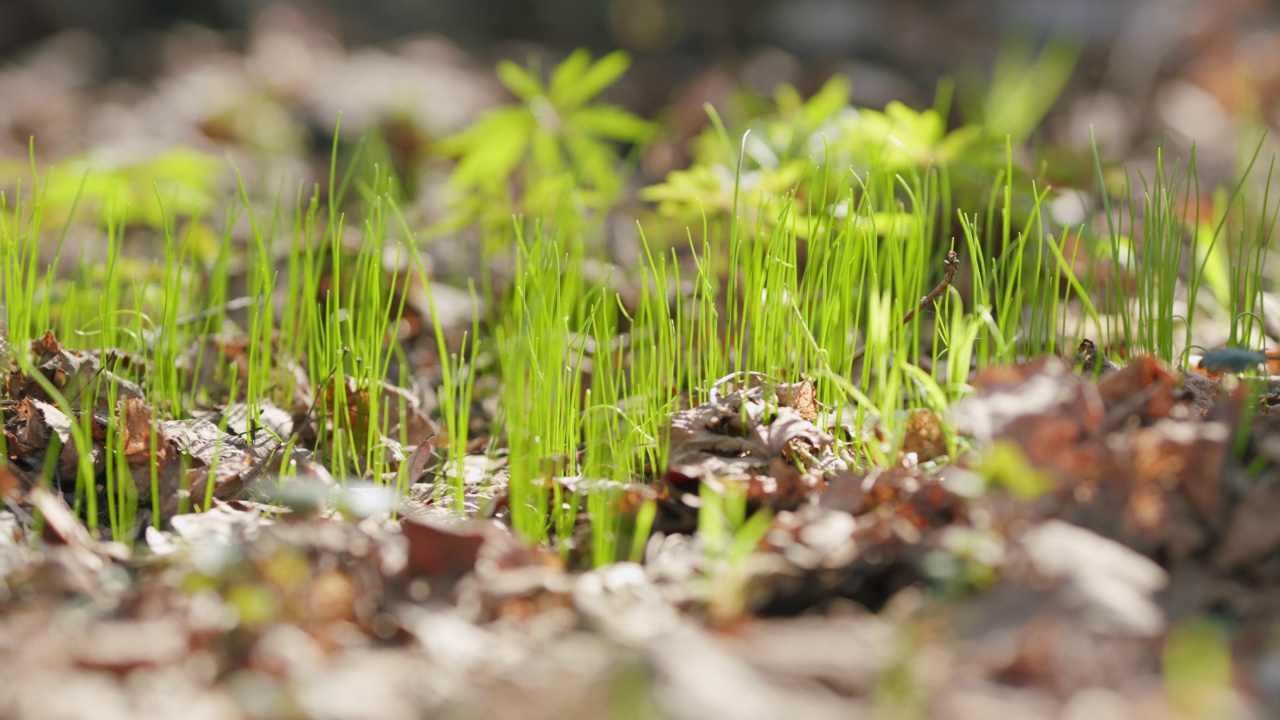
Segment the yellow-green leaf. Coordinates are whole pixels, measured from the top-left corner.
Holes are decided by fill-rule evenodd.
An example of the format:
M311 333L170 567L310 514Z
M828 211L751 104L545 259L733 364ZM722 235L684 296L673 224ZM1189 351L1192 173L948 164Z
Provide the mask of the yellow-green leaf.
M577 111L571 117L571 122L576 130L598 137L621 142L642 142L650 138L655 130L655 125L632 113L612 105L594 105Z
M509 132L496 134L487 142L476 147L462 157L449 182L455 188L483 187L505 182L524 156L528 143L528 132Z
M630 65L630 57L625 51L615 51L602 58L583 72L580 79L555 93L559 104L564 108L575 108L586 103L612 85L626 72Z
M554 104L559 108L572 107L565 101L573 92L573 88L578 85L591 63L590 53L584 49L579 49L575 51L552 71L548 88L548 94Z
M527 101L543 93L543 89L540 82L529 72L515 63L504 60L497 65L496 72L499 80L514 94L521 99Z
M808 127L812 128L817 126L839 111L848 106L852 85L847 77L840 75L835 75L828 82L803 105L803 118Z

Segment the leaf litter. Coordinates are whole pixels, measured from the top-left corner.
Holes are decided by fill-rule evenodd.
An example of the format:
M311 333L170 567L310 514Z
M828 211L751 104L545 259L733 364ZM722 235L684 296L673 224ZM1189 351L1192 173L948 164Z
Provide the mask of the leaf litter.
M935 717L1055 716L1073 707L1103 707L1118 717L1162 717L1176 709L1160 683L1160 639L1205 612L1253 628L1280 620L1278 437L1271 407L1247 377L1230 389L1199 374L1176 372L1145 356L1103 373L1078 374L1056 358L983 371L946 417L974 448L945 464L938 417L926 410L911 415L900 464L863 470L836 454L807 382L781 383L760 375L725 378L708 403L675 413L669 421L670 458L658 485L621 485L623 516L653 502L660 508L641 561L582 570L579 556L524 546L507 524L498 496L473 495L471 520L438 508L430 430L413 403L404 402L418 438L402 456L416 489L403 499L372 486L339 487L299 449L301 478L276 486L282 442L309 419L272 405L257 422L269 428L255 440L242 403L190 420L160 420L126 382L115 399L93 391L98 359L63 347L48 335L32 344L33 367L70 402L70 416L32 379L14 372L4 433L12 465L0 478L6 508L1 514L0 714L14 717L91 698L102 716L174 715L173 691L185 693L181 712L211 717L394 717L502 715L597 717L634 711L672 717L879 716L900 702ZM139 520L143 542L133 547L106 540L79 519L72 426L87 413L98 453L113 399L129 474L145 508L151 507L150 447L155 443L159 522ZM694 532L704 489L738 491L768 521L740 553ZM1250 683L1225 689L1248 717L1276 708L1261 661L1241 668ZM207 492L212 499L205 513L177 512ZM588 492L583 479L559 478L566 493ZM37 479L48 462L56 469L48 484ZM376 692L377 707L350 698ZM501 462L478 474L500 479ZM1265 660L1268 646L1242 648Z

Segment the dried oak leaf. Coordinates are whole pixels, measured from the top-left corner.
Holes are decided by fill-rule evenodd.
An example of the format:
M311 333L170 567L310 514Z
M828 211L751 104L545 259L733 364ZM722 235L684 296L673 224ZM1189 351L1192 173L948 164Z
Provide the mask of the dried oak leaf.
M123 445L128 468L140 501L145 503L151 498L153 478L162 498L162 504L176 493L179 484L180 466L177 452L154 421L151 408L138 398L122 398L118 404L117 415L122 425Z
M744 418L741 394L734 394L721 399L678 412L673 416L669 428L669 445L670 449L667 479L678 486L704 478L747 477L754 471L762 470L767 463L768 450L750 418Z
M38 399L27 398L17 402L6 421L5 429L9 458L20 466L33 472L40 472L44 467L49 444L55 435L60 442L60 449L57 460L57 470L62 478L74 478L79 458L71 433L72 420L56 406ZM101 463L104 454L96 446L91 452L95 466ZM101 433L95 432L95 439L101 441Z

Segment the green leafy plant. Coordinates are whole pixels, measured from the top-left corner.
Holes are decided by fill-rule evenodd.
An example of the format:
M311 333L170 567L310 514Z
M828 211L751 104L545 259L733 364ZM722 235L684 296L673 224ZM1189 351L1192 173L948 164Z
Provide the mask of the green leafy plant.
M641 198L656 203L660 214L686 224L697 222L704 212L715 217L739 210L747 222L769 224L783 217L803 238L821 217L847 217L851 210L848 189L872 182L876 176L916 176L938 167L967 167L987 172L1003 163L999 147L979 126L966 126L948 132L943 109L933 108L917 111L895 101L881 111L849 106L851 85L848 79L837 75L806 101L793 86L783 85L776 90L772 104L757 115L729 128L710 105L711 126L692 142L694 161L688 169L673 171L664 182L643 189ZM903 218L890 208L873 218L884 231ZM742 138L740 156L730 135ZM791 202L791 210L783 216L781 208Z
M623 186L621 145L639 145L650 139L656 127L622 108L597 100L597 96L615 83L630 66L629 56L619 50L593 62L587 50L577 50L555 68L544 82L536 67L524 68L507 60L497 66L498 77L520 102L487 112L475 124L439 142L437 150L458 160L447 187L454 193L453 214L440 229L454 229L480 219L490 231L500 232L514 213L543 218L559 203L580 204L585 210L598 211L612 206Z

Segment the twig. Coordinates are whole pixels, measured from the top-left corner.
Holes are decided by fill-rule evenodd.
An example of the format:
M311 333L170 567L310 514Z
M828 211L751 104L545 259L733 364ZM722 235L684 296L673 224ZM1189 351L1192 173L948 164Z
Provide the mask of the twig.
M745 375L748 381L753 380L759 380L762 382L771 381L775 384L781 384L781 381L768 374L756 371L736 371L718 379L712 384L709 394L709 402L716 402L720 399L719 391L722 386L727 383Z
M198 323L220 314L246 308L262 300L262 295L257 298L246 296L232 299L225 302L222 306L204 310L177 318L175 322L175 327L184 327Z
M907 312L902 321L902 325L906 325L913 320L918 311L934 303L951 285L958 270L959 263L958 254L953 250L949 250L944 261L944 276L939 284L929 293L922 298L917 305ZM853 363L861 360L867 350L865 345L854 354Z

